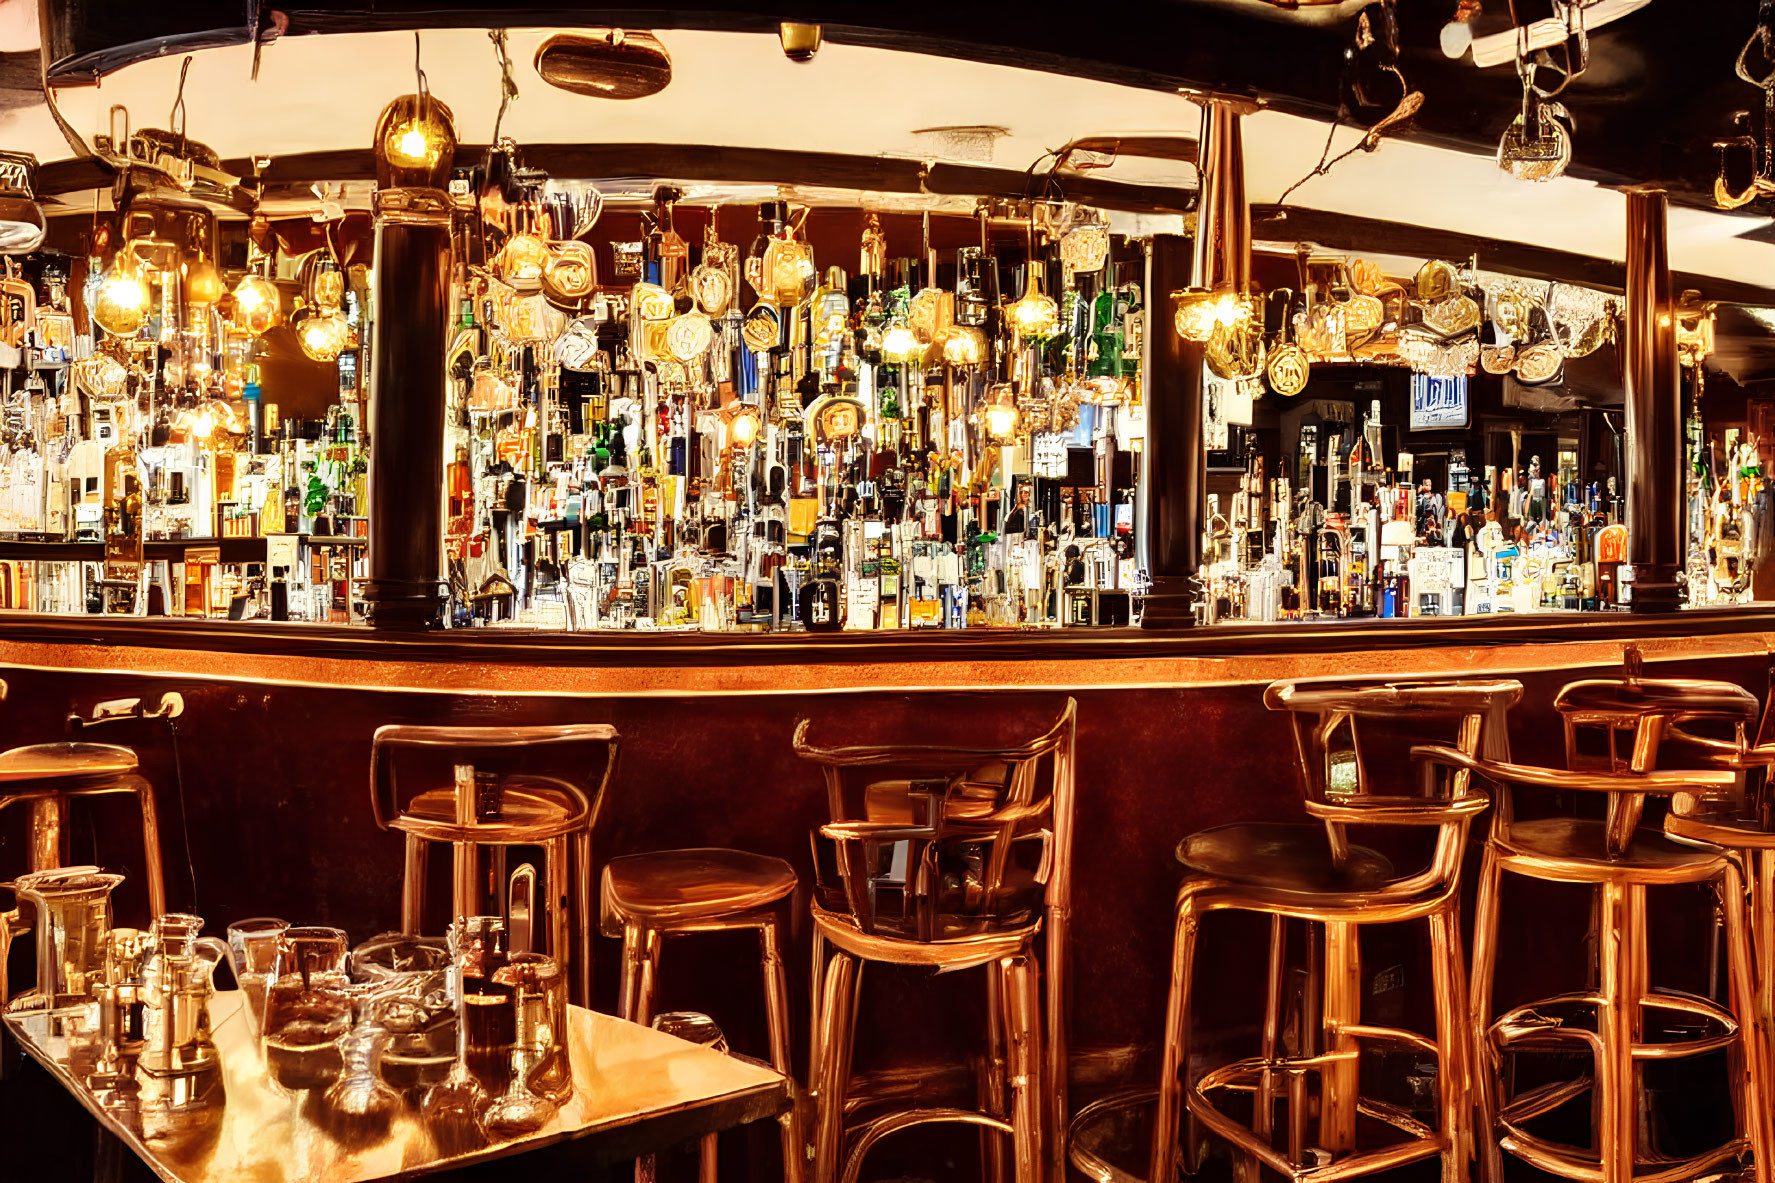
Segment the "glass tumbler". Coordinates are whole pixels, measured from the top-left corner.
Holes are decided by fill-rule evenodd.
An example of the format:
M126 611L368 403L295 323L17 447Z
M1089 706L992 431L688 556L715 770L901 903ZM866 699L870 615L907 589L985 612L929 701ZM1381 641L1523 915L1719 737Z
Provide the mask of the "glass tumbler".
M329 1086L343 1067L337 1041L351 1029L353 1012L346 969L347 937L341 929L322 927L291 927L279 935L272 979L268 986L262 1036L267 1068L273 1080L289 1091Z
M225 930L231 964L238 983L246 998L246 1013L256 1036L263 1028L268 988L272 980L277 956L278 940L291 925L282 919L262 917L239 920Z

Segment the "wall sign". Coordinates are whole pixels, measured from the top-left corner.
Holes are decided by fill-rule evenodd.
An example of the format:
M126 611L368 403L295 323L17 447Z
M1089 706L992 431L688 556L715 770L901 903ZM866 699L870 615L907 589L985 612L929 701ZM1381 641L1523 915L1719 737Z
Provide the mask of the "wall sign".
M1466 376L1441 377L1412 373L1410 430L1460 429L1469 426L1468 381Z

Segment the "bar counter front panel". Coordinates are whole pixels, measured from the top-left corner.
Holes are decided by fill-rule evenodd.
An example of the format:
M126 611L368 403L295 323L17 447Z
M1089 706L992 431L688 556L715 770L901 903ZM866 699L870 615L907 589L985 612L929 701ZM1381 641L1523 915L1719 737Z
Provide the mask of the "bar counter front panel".
M1206 630L1177 635L959 636L898 645L691 643L660 635L628 646L572 646L556 636L383 639L360 630L182 628L95 620L12 619L0 631L0 674L11 687L0 720L5 747L62 738L68 714L110 698L180 691L186 710L175 722L128 720L91 730L89 739L136 746L158 794L170 907L204 915L212 932L253 914L341 926L356 940L397 926L403 843L373 824L368 775L371 732L383 723L524 724L605 721L620 730L623 752L594 838L596 858L669 847L724 845L787 858L803 877L790 942L798 1063L805 1065L809 833L827 814L821 778L789 750L796 721L807 716L816 742L983 742L1038 734L1072 694L1079 702L1073 929L1075 1106L1115 1080L1149 1081L1162 1019L1181 837L1219 823L1303 818L1287 721L1262 707L1262 687L1274 677L1510 674L1526 684L1510 733L1517 760L1557 762L1562 749L1550 702L1564 681L1618 670L1625 645L1638 644L1652 673L1731 679L1761 694L1768 681L1775 611L1739 610L1538 622L1487 621L1483 627ZM960 1087L979 1048L981 982L972 973L939 980L913 969L866 974L856 1066L868 1089ZM763 1000L747 935L676 943L666 952L659 1008L708 1010L744 1052L766 1049ZM1262 931L1246 918L1218 914L1207 921L1198 1029L1202 1054L1250 1038L1261 1013ZM1586 900L1575 890L1534 904L1537 920L1504 944L1499 1004L1558 973L1578 988ZM103 802L74 809L72 856L132 875L120 894L120 924L146 920L134 819ZM1387 987L1371 997L1378 1022L1401 998L1427 999L1429 969L1410 926L1364 940L1365 973ZM1706 933L1697 910L1658 918L1653 947L1686 988L1705 990ZM614 1008L618 942L602 940L595 957L597 1003ZM5 866L22 861L23 811L0 817ZM430 902L442 908L449 892L440 878ZM1563 908L1562 921L1541 923L1542 908ZM1506 895L1505 924L1525 897Z

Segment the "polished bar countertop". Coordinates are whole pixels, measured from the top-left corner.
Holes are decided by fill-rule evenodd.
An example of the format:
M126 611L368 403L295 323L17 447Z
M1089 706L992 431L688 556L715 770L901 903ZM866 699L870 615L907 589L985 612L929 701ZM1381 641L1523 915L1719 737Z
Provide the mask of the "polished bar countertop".
M81 1054L66 1037L49 1034L49 1020L41 1015L7 1016L6 1024L28 1053L167 1183L258 1182L357 1183L459 1168L564 1144L570 1162L592 1165L621 1161L712 1132L776 1115L791 1103L786 1079L771 1070L605 1014L572 1007L569 1022L574 1094L538 1132L452 1157L442 1156L413 1109L406 1109L389 1127L366 1136L330 1119L318 1091L292 1095L271 1082L237 990L215 995L209 1009L222 1078L209 1084L204 1097L171 1112L144 1104L133 1110L105 1106L71 1069L70 1058ZM212 1101L217 1085L226 1098L218 1108Z

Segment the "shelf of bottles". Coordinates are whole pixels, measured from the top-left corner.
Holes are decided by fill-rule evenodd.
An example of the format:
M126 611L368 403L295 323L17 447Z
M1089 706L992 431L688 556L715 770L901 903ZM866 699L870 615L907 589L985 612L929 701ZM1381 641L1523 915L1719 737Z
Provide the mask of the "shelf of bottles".
M608 246L616 274L594 288L584 254L525 229L572 217L541 202L459 276L460 322L451 352L446 531L452 624L758 632L1130 624L1140 586L1131 543L1140 415L1143 250L1110 233L1101 215L1071 205L995 205L937 220L976 239L970 246L929 249L931 217L828 212L821 245L844 240L842 259L816 258L806 209L765 202L749 246L720 241L712 214L699 241L685 240L671 195L662 191L640 220L641 239ZM919 254L891 258L886 220Z

